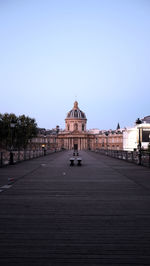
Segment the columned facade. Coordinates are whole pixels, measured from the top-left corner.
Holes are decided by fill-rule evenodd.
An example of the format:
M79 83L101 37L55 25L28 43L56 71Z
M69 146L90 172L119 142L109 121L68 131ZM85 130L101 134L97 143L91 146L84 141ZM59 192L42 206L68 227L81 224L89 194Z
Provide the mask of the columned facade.
M65 149L74 150L85 150L88 148L87 141L87 136L88 134L86 130L86 125L87 121L85 113L79 109L77 100L76 102L75 100L73 108L69 111L65 120L65 130L59 134L59 138L64 140L64 147Z
M111 149L118 150L123 148L122 133L117 131L113 134L111 133L105 134L100 132L95 134L90 132L86 130L87 119L85 113L79 109L77 100L76 102L75 100L73 108L69 111L65 120L65 130L59 131L57 126L55 131L53 131L53 134L40 135L32 140L32 145L33 149L41 149L43 148L47 150L53 150L53 151L65 149L70 150L90 150L107 149Z
M86 133L85 134L81 134L75 133L77 134L59 134L58 139L62 139L63 144L63 148L65 149L72 150L84 150L88 149L88 140L87 142L88 137Z

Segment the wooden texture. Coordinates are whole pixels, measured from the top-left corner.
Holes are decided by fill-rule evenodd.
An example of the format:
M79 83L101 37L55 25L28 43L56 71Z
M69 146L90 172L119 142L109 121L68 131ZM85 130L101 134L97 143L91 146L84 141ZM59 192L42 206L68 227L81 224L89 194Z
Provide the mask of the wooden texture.
M146 168L91 152L79 152L82 157L82 167L75 166L71 168L69 159L72 153L71 151L47 156L13 166L0 169L0 249L0 266L15 265L23 266L32 265L40 266L63 265L92 265L150 265L150 170ZM7 184L11 176L14 180L9 187L3 188Z

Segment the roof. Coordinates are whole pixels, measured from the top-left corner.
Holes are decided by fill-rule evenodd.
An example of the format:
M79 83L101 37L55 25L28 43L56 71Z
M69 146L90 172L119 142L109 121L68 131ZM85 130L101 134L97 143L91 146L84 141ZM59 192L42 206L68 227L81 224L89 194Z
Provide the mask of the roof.
M78 102L76 101L75 100L73 109L68 112L67 117L67 118L71 119L69 118L85 119L86 119L86 116L84 112L80 110L78 106Z

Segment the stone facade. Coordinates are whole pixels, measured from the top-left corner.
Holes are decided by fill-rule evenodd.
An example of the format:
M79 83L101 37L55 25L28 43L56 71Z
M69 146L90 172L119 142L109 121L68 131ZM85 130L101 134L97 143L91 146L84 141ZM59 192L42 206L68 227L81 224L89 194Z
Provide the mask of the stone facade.
M122 132L119 131L101 132L98 130L86 130L87 119L85 113L79 109L77 100L75 102L73 108L69 111L65 120L65 130L58 131L58 125L56 129L50 133L49 131L39 135L38 137L32 140L32 148L36 149L37 146L38 149L43 148L47 150L59 150L63 149L72 150L89 150L108 149L121 150L123 149L123 145Z
M65 149L74 150L83 150L88 148L88 137L86 129L86 126L87 120L84 112L79 109L77 100L75 102L73 107L74 108L69 111L65 120L65 131L61 132L58 137L58 139L61 139L63 144L63 146Z
M98 135L93 136L95 137L95 145L94 149L103 149L107 150L105 149L116 150L122 150L123 148L123 136L121 132L116 132L118 131L111 133L108 134L107 132L105 135L105 133Z
M78 102L76 101L75 101L73 109L69 111L65 120L65 124L66 126L65 131L71 133L69 132L74 133L75 131L75 133L79 132L81 133L86 132L86 126L87 120L85 115L84 112L81 111L78 106Z

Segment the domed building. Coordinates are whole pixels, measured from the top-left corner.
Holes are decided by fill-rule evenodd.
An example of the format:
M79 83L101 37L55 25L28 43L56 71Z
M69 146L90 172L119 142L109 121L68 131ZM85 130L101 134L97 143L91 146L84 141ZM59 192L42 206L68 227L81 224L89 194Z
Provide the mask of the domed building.
M69 111L65 120L66 130L66 131L71 132L77 131L80 132L85 132L86 130L86 124L87 120L84 112L80 110L78 106L78 102L76 101L75 100L73 109Z
M67 113L67 116L65 120L65 130L59 134L58 138L59 144L59 148L60 146L66 149L73 150L81 150L88 149L89 145L89 134L86 130L86 126L87 120L85 113L78 107L78 102L76 101L75 100L73 108Z
M76 100L73 107L67 114L65 121L65 129L60 131L57 125L55 129L49 130L41 129L37 137L32 140L32 149L34 150L44 148L47 150L51 150L55 151L64 149L69 150L95 150L99 149L106 150L110 149L115 150L123 149L122 133L118 130L112 132L105 130L101 131L97 129L89 130L86 129L87 119L85 113L78 107L78 103ZM145 117L148 118L150 117Z

